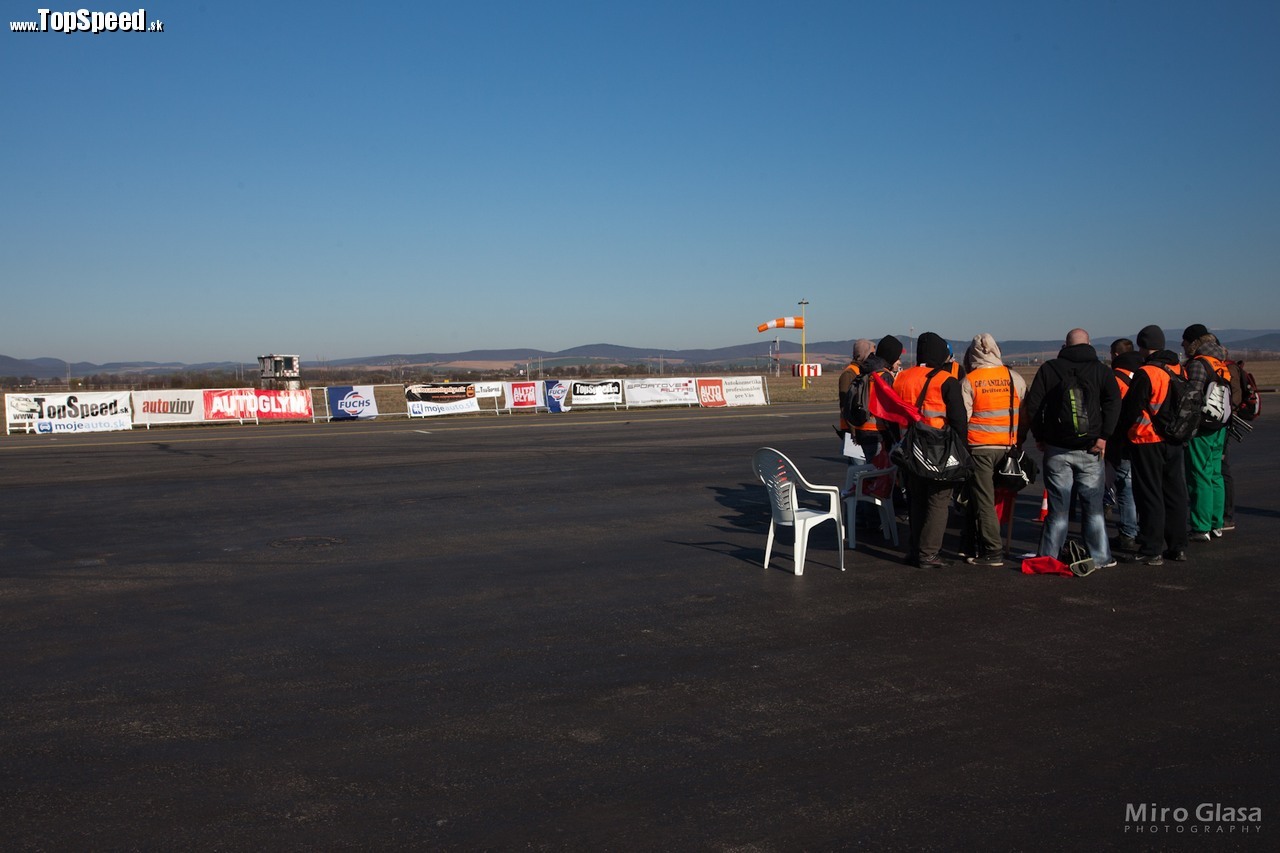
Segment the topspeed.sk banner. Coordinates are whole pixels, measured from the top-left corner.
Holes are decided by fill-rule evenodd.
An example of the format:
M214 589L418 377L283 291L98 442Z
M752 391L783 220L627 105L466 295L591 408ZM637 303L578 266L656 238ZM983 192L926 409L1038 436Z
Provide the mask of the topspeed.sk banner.
M45 434L130 430L133 426L129 391L37 394L6 394L6 432L18 429Z

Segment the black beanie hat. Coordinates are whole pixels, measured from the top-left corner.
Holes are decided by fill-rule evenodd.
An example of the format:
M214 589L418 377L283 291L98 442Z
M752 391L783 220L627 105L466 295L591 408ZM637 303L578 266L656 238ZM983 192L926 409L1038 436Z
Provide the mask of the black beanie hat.
M895 337L891 335L886 335L879 342L876 348L876 355L885 361L887 365L891 366L899 360L903 351L903 344Z
M1140 349L1146 349L1154 351L1164 350L1166 343L1165 336L1162 329L1156 325L1148 325L1139 332L1136 338L1137 344Z
M916 360L918 364L937 367L946 363L950 353L950 349L946 341L934 332L926 332L921 334L917 341Z
M1193 324L1184 331L1182 337L1182 342L1187 343L1197 341L1202 337L1208 335L1209 331L1205 325L1201 324Z

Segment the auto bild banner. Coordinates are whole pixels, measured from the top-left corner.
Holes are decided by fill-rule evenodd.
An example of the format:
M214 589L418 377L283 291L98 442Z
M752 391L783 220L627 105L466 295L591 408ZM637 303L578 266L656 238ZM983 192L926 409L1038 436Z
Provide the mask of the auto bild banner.
M20 394L6 394L6 432L17 430L47 434L130 430L133 426L129 391L119 392L99 392Z
M405 391L409 417L425 417L476 412L480 411L474 385L470 383L442 383L440 384L422 384L406 386Z
M546 408L545 386L537 381L524 381L504 383L504 392L508 410L522 410L535 411L539 408Z
M373 419L379 415L373 385L361 386L336 386L326 388L326 397L331 420L362 419Z
M569 411L571 407L568 399L570 387L568 383L560 380L545 380L544 394L549 412L556 413Z
M699 402L695 380L691 378L664 378L658 379L623 380L626 406L650 406L675 405L698 406Z
M216 389L203 391L204 417L207 421L245 420L293 420L313 418L313 408L310 390L274 390L245 388L241 389Z
M603 381L575 381L571 383L571 391L572 401L575 406L600 405L620 405L623 401L623 391L622 382L618 380L607 380Z
M162 424L199 423L204 420L204 403L203 392L198 390L154 390L156 391L133 391L134 417L135 424L142 426Z

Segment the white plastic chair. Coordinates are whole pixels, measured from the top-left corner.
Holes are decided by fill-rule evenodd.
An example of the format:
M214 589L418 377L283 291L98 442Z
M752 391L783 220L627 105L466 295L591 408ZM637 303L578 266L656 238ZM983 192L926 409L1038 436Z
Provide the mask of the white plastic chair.
M885 468L878 468L873 465L849 465L844 490L845 495L846 517L851 520L847 525L847 540L849 548L856 548L856 505L859 501L866 502L878 507L880 512L882 535L888 536L895 548L899 543L896 517L893 506L892 497L883 498L867 493L868 484L882 477L889 477L890 487L889 494L892 495L892 485L896 480L896 466L892 465Z
M769 567L776 529L779 525L793 527L795 532L793 555L795 575L803 575L808 536L812 527L826 520L834 520L837 526L840 569L844 571L844 528L840 511L840 488L833 486L814 485L805 480L792 461L776 449L764 447L753 453L753 466L757 475L765 485L770 499L771 518L763 567ZM802 506L802 500L820 497L829 505L825 510Z

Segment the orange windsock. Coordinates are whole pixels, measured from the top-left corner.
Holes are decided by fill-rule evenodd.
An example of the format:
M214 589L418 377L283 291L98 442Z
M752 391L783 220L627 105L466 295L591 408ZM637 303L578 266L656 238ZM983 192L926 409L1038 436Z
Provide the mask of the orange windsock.
M804 329L804 317L780 317L762 324L758 326L757 331L764 332L769 329L784 328L789 328Z

